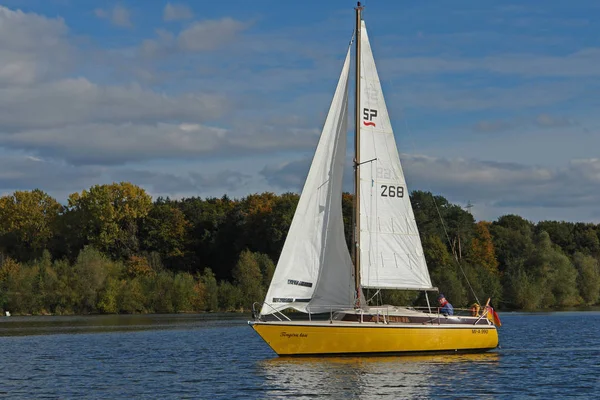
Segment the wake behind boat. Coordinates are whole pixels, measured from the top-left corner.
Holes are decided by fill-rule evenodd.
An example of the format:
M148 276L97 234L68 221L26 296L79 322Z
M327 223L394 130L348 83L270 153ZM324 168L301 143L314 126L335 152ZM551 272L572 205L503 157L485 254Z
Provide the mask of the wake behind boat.
M356 50L355 135L355 203L353 263L344 238L342 211L342 179L346 145L351 45L348 50L331 106L275 272L261 310L250 324L278 355L403 353L408 352L485 351L498 347L497 329L485 306L483 313L472 316L441 315L428 306L426 310L392 306L369 307L363 295L363 288L436 291L431 282L380 82L364 22L361 16L362 7L359 2L356 12L355 46ZM283 311L290 308L308 314L308 321L291 320Z

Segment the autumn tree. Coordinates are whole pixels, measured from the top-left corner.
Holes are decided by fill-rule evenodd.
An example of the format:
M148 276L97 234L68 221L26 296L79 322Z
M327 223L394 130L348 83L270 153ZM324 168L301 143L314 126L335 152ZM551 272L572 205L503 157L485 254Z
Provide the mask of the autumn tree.
M82 238L84 243L90 244L114 258L125 258L137 252L139 248L137 232L138 222L147 216L152 206L151 198L142 188L126 182L107 185L97 185L80 193L74 193L69 196L67 213L75 216L74 221L73 232Z
M0 251L21 261L28 261L40 257L56 233L56 222L63 208L55 199L39 189L31 191L16 191L12 195L0 197Z
M492 273L498 273L498 264L492 239L489 229L490 223L485 221L480 221L475 225L474 236L471 242L469 260L472 264L481 266Z

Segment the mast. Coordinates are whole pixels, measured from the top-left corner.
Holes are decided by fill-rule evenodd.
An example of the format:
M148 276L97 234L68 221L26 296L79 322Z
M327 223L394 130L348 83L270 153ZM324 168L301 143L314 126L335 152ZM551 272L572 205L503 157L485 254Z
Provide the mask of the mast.
M354 179L354 220L355 224L354 229L354 239L353 254L354 256L356 305L359 306L361 293L360 286L360 195L360 175L359 171L360 165L360 88L361 74L360 70L361 60L361 12L363 8L358 1L356 9L356 26L355 30L356 34L356 51L355 56L356 66L355 70L356 74L355 81L355 140Z

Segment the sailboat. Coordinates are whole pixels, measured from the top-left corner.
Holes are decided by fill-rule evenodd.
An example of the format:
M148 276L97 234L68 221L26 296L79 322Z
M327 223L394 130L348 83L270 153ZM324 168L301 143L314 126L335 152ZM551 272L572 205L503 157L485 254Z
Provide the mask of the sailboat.
M429 275L394 136L364 21L361 14L363 8L359 2L356 11L355 45L354 182L354 229L352 258L345 241L342 214L342 180L346 147L352 41L349 46L331 105L279 260L264 302L253 313L256 318L248 323L278 355L377 354L428 352L475 352L491 350L498 346L498 334L493 318L486 318L485 312L467 316L443 315L429 305L425 310L390 305L370 306L364 297L363 289L392 289L436 292ZM283 310L294 309L307 315L306 320L291 319Z

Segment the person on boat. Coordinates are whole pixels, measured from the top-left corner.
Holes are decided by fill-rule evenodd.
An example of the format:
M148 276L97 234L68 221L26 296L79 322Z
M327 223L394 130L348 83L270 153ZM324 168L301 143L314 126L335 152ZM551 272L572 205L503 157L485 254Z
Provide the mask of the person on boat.
M448 301L445 297L443 293L438 296L439 309L439 313L447 316L448 315L453 315L454 312L453 307Z
M475 316L479 316L479 313L481 308L479 304L478 303L474 303L471 305L470 312L471 310L471 315L475 317Z

